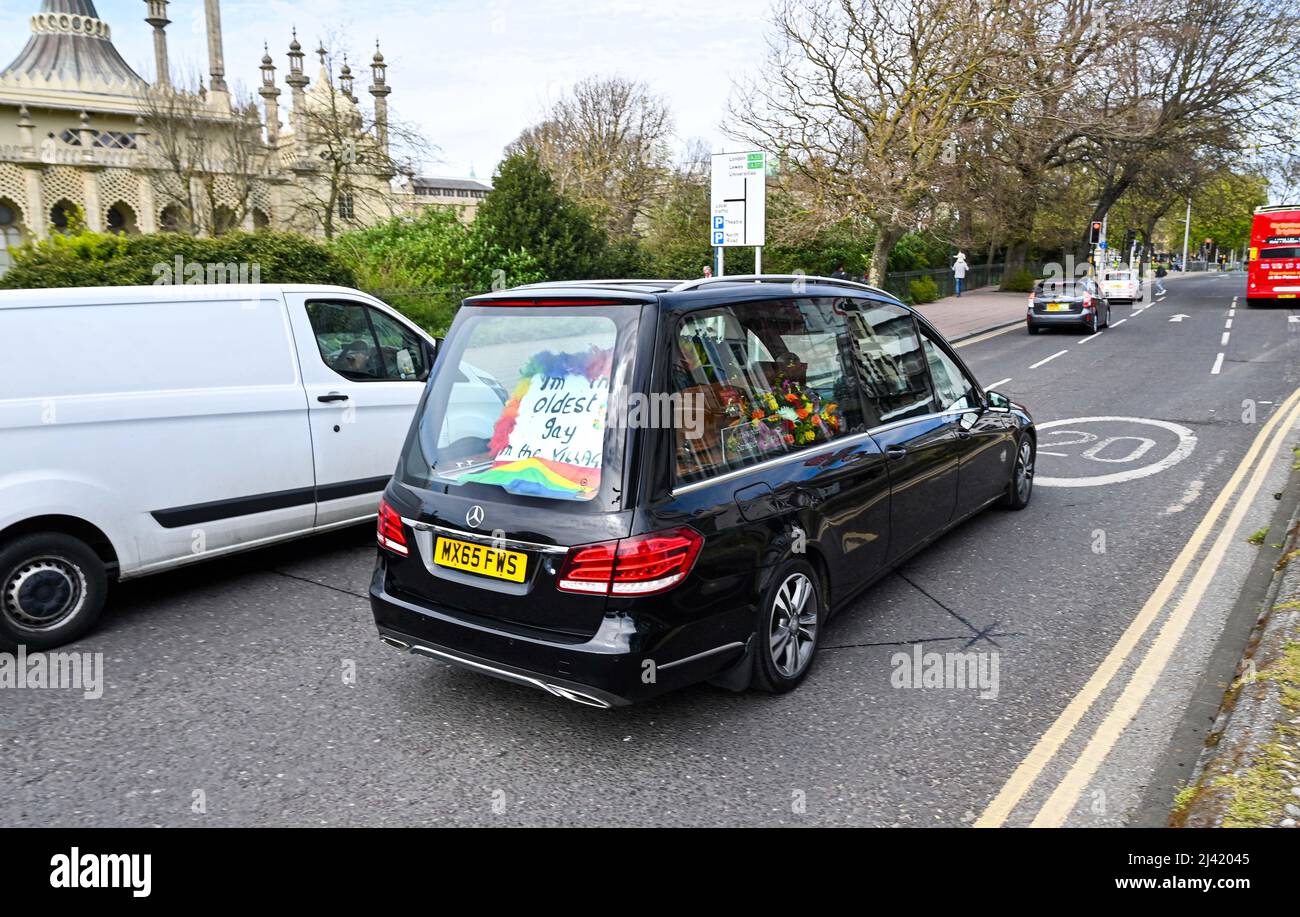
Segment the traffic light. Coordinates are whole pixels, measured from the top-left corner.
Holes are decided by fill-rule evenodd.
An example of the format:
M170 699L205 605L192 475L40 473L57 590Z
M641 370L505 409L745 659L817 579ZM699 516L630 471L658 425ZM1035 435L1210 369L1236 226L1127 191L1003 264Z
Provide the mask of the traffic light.
M1135 244L1137 236L1136 230L1132 229L1128 229L1125 233L1123 250L1123 257L1127 259Z
M1090 243L1097 246L1101 241L1102 223L1099 221L1092 221L1090 229Z

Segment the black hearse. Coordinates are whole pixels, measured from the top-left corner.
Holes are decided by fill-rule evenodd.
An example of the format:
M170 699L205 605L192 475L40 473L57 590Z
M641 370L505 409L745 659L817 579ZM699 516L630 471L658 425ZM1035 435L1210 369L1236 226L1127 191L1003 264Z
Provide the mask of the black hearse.
M886 571L964 519L997 502L1018 510L1031 499L1036 435L1028 412L998 393L984 391L938 332L918 314L880 289L826 278L769 275L678 281L596 281L534 285L466 299L441 347L378 518L379 557L370 590L380 638L394 647L542 689L562 698L599 707L624 704L698 681L783 692L806 677L828 616Z

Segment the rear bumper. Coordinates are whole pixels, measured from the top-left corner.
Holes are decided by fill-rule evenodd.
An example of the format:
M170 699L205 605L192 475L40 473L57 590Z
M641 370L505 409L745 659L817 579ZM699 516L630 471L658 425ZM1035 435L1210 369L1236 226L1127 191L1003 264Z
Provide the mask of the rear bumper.
M384 587L384 567L381 561L370 584L371 607L380 637L390 646L501 679L541 690L570 701L602 708L628 705L685 685L707 680L731 667L745 654L748 634L729 640L718 635L729 631L735 636L734 623L710 618L671 630L658 638L650 637L631 614L610 614L590 640L569 642L508 631L464 620L450 611L389 594Z
M1081 313L1035 313L1026 317L1027 324L1032 327L1075 326L1087 325L1091 321L1091 316L1086 316Z

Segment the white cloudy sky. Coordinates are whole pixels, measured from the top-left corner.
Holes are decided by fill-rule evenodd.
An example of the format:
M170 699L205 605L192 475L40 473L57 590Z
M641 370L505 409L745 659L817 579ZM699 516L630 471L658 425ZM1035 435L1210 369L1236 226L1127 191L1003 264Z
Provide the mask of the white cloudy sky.
M569 85L588 74L617 74L647 81L673 108L680 139L703 138L717 151L726 142L721 127L732 82L759 62L764 51L767 0L333 0L222 0L226 80L256 89L263 40L268 41L282 82L291 27L295 24L305 51L313 50L321 38L337 35L346 43L355 72L358 62L368 65L377 37L389 65L390 105L397 117L415 124L441 149L441 159L424 170L435 175L490 175L505 145ZM126 61L147 77L152 77L152 42L143 0L94 0L100 16L112 26L114 42ZM168 37L173 69L207 72L202 0L171 0ZM0 0L0 68L17 55L29 33L28 19L41 0ZM315 78L317 60L308 56L308 75ZM289 93L281 81L282 103Z

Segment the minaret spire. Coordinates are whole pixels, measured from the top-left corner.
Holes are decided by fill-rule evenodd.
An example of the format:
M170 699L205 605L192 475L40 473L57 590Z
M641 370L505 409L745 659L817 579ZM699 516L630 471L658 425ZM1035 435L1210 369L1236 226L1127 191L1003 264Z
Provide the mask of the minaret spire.
M228 91L224 78L223 46L220 16L219 0L205 0L205 11L210 74L210 86L214 93L224 93Z
M378 143L383 151L387 154L388 148L388 119L387 96L392 92L386 81L386 62L376 39L376 50L372 60L372 82L369 91L375 100L375 126Z
M156 74L155 85L163 88L171 86L165 29L170 23L167 13L168 0L145 0L147 11L145 21L153 27L153 38Z

